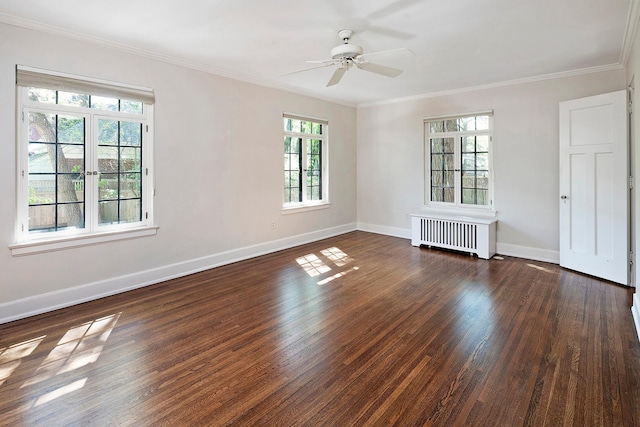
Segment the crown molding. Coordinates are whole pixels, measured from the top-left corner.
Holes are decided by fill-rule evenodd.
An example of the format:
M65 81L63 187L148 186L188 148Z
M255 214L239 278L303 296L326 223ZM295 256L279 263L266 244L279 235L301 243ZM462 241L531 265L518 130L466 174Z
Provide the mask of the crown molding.
M379 101L358 104L357 108L376 106L423 99L460 94L497 88L533 83L542 81L582 75L610 71L621 70L625 68L622 64L617 63L600 66L547 74L528 77L524 78L498 82L487 84L441 91L424 93L422 94Z
M629 9L621 53L620 59L620 63L626 67L635 38L638 26L638 22L640 18L640 1L632 0Z

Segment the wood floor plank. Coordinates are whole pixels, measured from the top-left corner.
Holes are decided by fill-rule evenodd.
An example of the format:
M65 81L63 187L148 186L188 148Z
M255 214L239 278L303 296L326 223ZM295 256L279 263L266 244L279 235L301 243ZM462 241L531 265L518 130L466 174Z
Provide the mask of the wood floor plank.
M640 425L640 347L630 312L632 290L544 263L506 257L487 261L461 254L412 247L407 240L363 232L354 232L0 326L0 426L121 425L125 426L194 425L390 425L481 426Z

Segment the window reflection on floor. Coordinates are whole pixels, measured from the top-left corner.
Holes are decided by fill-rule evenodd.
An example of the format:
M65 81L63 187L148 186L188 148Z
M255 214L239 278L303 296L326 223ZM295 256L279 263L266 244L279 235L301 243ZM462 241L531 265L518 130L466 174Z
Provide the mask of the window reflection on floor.
M69 372L95 362L98 358L121 313L112 315L94 320L68 330L66 334L61 338L56 346L49 354L36 371L32 378L26 382L22 387L34 384L64 373Z
M328 264L333 264L335 268L341 268L354 261L351 257L337 247L331 247L320 251L321 256L326 259L327 262L323 261L319 256L313 253L300 257L296 259L297 263L305 270L310 277L316 277L333 270ZM319 281L317 285L323 285L328 283L351 272L359 269L359 267L352 267L351 269L340 271Z
M46 335L29 340L4 348L0 348L0 386L7 380L22 362L22 360L31 354L35 349L44 339Z
M300 266L304 268L307 273L310 277L315 277L331 270L327 265L314 254L309 254L302 257L297 258L296 260Z
M86 384L90 376L86 370L82 371L77 371L97 361L106 343L122 312L103 317L70 328L47 355L37 368L19 388L32 388L29 392L32 398L25 401L24 405L16 410L21 411L50 402L60 397L80 389ZM48 336L44 335L0 349L0 386L6 382L12 375L17 375L17 368L29 357L40 357L33 352ZM47 381L55 377L59 378L52 382ZM58 377L64 374L68 375L64 377Z

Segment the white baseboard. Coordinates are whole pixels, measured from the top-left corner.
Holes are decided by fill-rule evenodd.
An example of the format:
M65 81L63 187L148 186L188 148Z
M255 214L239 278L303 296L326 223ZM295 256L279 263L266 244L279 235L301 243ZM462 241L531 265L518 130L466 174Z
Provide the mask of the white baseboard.
M407 229L401 228L384 226L359 222L358 222L357 226L357 230L369 232L407 239L411 239L411 229Z
M115 277L75 287L33 296L22 299L0 304L0 324L74 305L112 295L147 286L228 264L312 242L342 234L356 230L356 223L351 223L340 226L299 235L233 250L139 272L132 274Z
M631 308L632 316L634 321L636 332L638 336L639 342L640 340L640 297L638 297L638 293L636 292L633 296L633 304Z
M509 244L501 243L496 243L496 250L498 254L537 261L559 264L559 252L555 251ZM407 229L392 227L378 225L358 222L357 227L358 230L397 237L411 239L411 229Z
M497 254L521 258L529 259L531 260L559 264L559 252L556 251L529 247L496 242L496 250Z

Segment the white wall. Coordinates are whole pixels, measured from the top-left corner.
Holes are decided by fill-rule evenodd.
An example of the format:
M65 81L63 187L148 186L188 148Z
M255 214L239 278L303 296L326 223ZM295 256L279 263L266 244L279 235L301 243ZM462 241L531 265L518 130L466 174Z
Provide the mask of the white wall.
M424 202L424 177L423 118L428 117L494 109L493 153L494 167L494 208L498 211L497 248L499 253L555 262L559 260L559 179L558 102L618 90L625 88L625 70L617 70L441 96L359 107L357 131L358 149L358 228L409 237L410 214L421 210Z
M0 215L0 291L0 322L149 283L188 272L354 229L356 222L356 112L353 108L209 74L87 43L0 24ZM156 97L155 118L155 152L156 174L155 219L160 228L156 236L13 258L7 246L14 243L16 126L15 97L15 64L30 66L154 88ZM282 216L282 111L328 119L330 126L330 208Z

